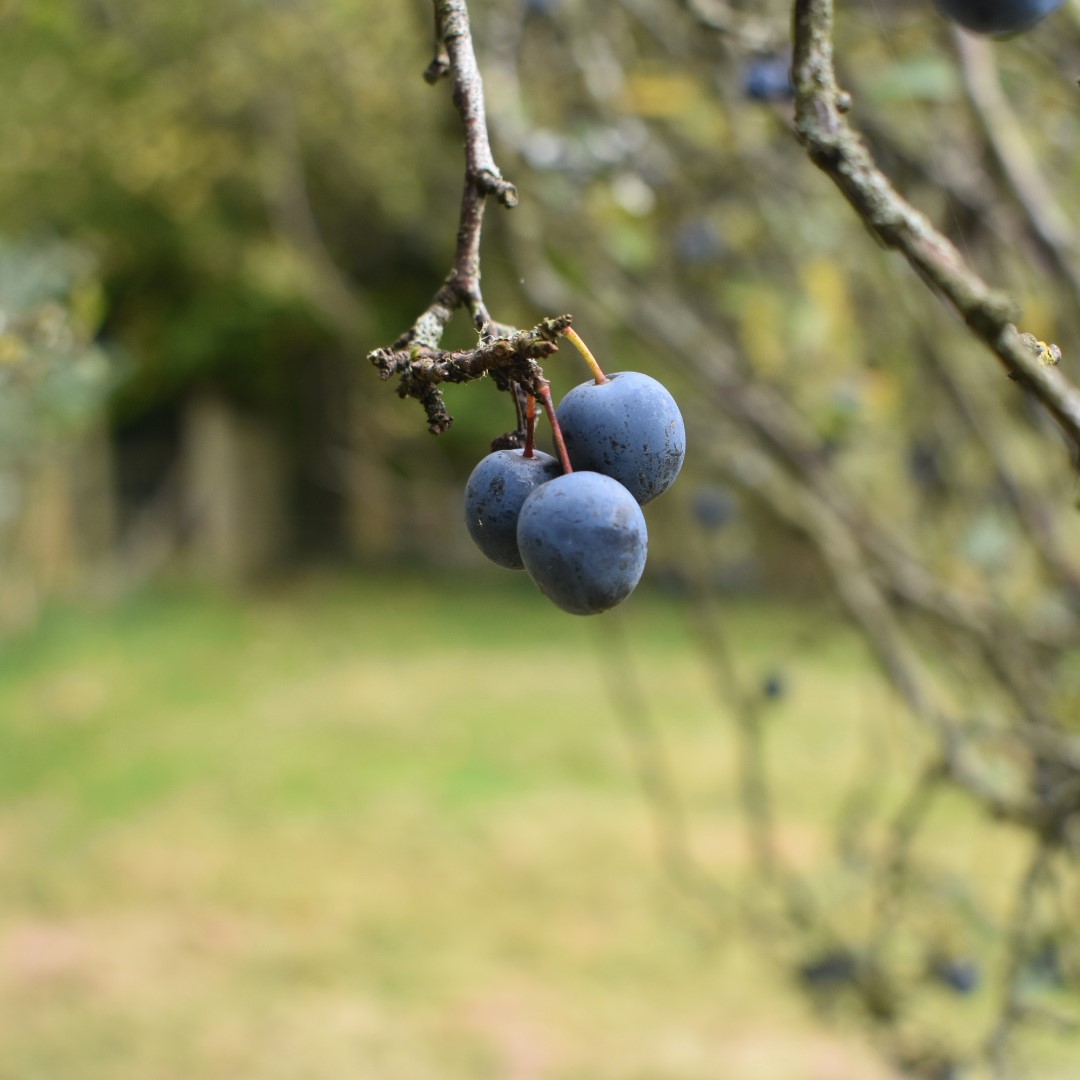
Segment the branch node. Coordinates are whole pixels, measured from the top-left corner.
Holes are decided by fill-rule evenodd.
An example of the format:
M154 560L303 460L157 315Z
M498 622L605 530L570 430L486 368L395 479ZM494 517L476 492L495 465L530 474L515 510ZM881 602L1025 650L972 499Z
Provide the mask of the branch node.
M514 184L504 179L497 170L485 169L477 173L476 182L477 188L482 194L494 196L504 207L511 209L518 204L518 194Z
M430 85L434 85L449 74L451 67L449 55L444 45L440 45L437 52L423 73L424 80Z

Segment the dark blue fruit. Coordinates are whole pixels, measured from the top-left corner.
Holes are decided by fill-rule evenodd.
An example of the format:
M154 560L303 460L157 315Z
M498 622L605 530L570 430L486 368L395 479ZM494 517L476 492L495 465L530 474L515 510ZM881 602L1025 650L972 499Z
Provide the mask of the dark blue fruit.
M588 382L577 386L567 394L557 409L557 415L573 469L598 472L617 479L642 506L659 495L672 484L680 472L686 452L686 436L684 422L675 400L661 383L647 375L634 372L612 374L605 383Z
M483 553L498 565L511 569L522 569L524 565L519 552L516 534L519 513L524 502L534 489L562 474L560 463L550 455L536 450L533 457L525 457L521 449L504 449L492 453L480 461L471 474L465 490L465 521L471 537Z
M1026 966L1028 976L1036 985L1063 987L1068 980L1065 964L1059 945L1054 940L1049 940L1031 957Z
M726 489L715 486L700 486L695 491L692 500L692 508L697 521L703 528L711 530L723 528L735 518L737 511L735 499Z
M941 983L957 994L966 995L972 994L978 989L980 981L980 970L973 960L939 957L934 960L930 972Z
M586 615L602 612L622 602L635 589L644 569L647 551L647 530L643 513L634 497L617 481L600 473L583 471L564 474L536 488L525 501L518 520L517 541L524 566L541 591L559 607L572 614Z
M1002 35L1015 33L1028 29L1062 5L1063 0L934 0L943 14L968 30L979 34Z
M785 683L783 678L779 673L771 672L762 680L762 693L767 699L774 700L778 700L784 696L785 690Z
M858 958L846 949L834 949L811 958L798 967L798 977L806 985L812 987L832 987L856 982L858 972Z
M743 92L747 99L762 102L773 102L791 100L794 96L790 58L785 56L767 55L754 58L743 72Z

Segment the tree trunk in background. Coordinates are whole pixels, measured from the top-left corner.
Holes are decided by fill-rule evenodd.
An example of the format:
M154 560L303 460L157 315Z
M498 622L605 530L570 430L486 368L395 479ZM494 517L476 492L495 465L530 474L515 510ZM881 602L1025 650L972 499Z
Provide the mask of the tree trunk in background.
M353 385L349 400L350 408L349 455L342 468L343 485L347 502L345 529L351 552L362 561L380 562L396 554L400 543L399 504L402 496L401 485L387 466L385 450L381 444L377 410L371 407L369 387Z
M198 576L229 584L248 582L270 571L279 563L288 545L285 462L280 445L268 423L242 413L220 396L207 394L193 398L186 408L182 438L181 496L189 562Z
M105 429L98 427L69 440L46 446L31 460L5 473L11 484L12 495L21 505L8 528L0 528L3 570L0 574L0 637L31 628L47 600L94 589L102 581L116 535L116 510L111 477L111 448Z

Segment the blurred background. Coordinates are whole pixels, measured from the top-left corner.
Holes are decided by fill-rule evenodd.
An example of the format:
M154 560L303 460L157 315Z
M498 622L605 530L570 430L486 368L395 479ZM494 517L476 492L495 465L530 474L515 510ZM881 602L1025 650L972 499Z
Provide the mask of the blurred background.
M684 409L691 448L679 484L648 508L650 560L642 586L620 609L590 620L563 616L521 576L488 565L467 538L460 501L469 472L516 415L489 380L446 390L454 427L438 438L365 360L412 325L451 266L462 182L462 135L448 86L423 83L433 44L428 2L16 0L0 7L0 837L0 1078L740 1078L770 1080L1073 1078L1078 1060L1075 817L1080 808L1080 560L1076 466L1058 431L899 259L881 250L793 137L788 4L775 0L475 0L470 5L496 161L521 194L517 209L487 208L483 292L495 319L521 328L566 311L607 371L642 370L664 381ZM853 0L837 12L837 66L858 126L883 169L986 279L1018 300L1018 328L1062 347L1064 373L1077 379L1080 18L1072 1L1029 34L995 44L954 36L929 1ZM557 398L588 375L569 349L544 364ZM447 343L473 340L461 321Z

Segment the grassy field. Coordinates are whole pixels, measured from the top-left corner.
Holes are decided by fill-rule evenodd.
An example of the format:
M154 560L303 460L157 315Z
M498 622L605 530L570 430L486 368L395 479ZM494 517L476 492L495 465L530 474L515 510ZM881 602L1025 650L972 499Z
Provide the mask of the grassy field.
M558 614L513 574L466 580L331 578L300 581L254 598L158 591L107 613L55 612L33 637L3 646L0 668L0 1080L443 1078L878 1080L887 1073L855 1032L818 1024L781 968L769 962L720 900L709 933L664 873L611 687L626 689L652 716L684 796L695 853L726 888L739 889L747 859L734 778L732 727L710 691L710 666L677 604L637 597L620 613L583 621ZM790 692L773 706L772 737L784 740L776 776L784 791L780 835L787 858L811 865L829 846L839 796L823 776L848 778L884 748L853 734L870 712L891 755L917 754L856 644L799 612L741 606L728 619L744 670L755 679L779 663Z

